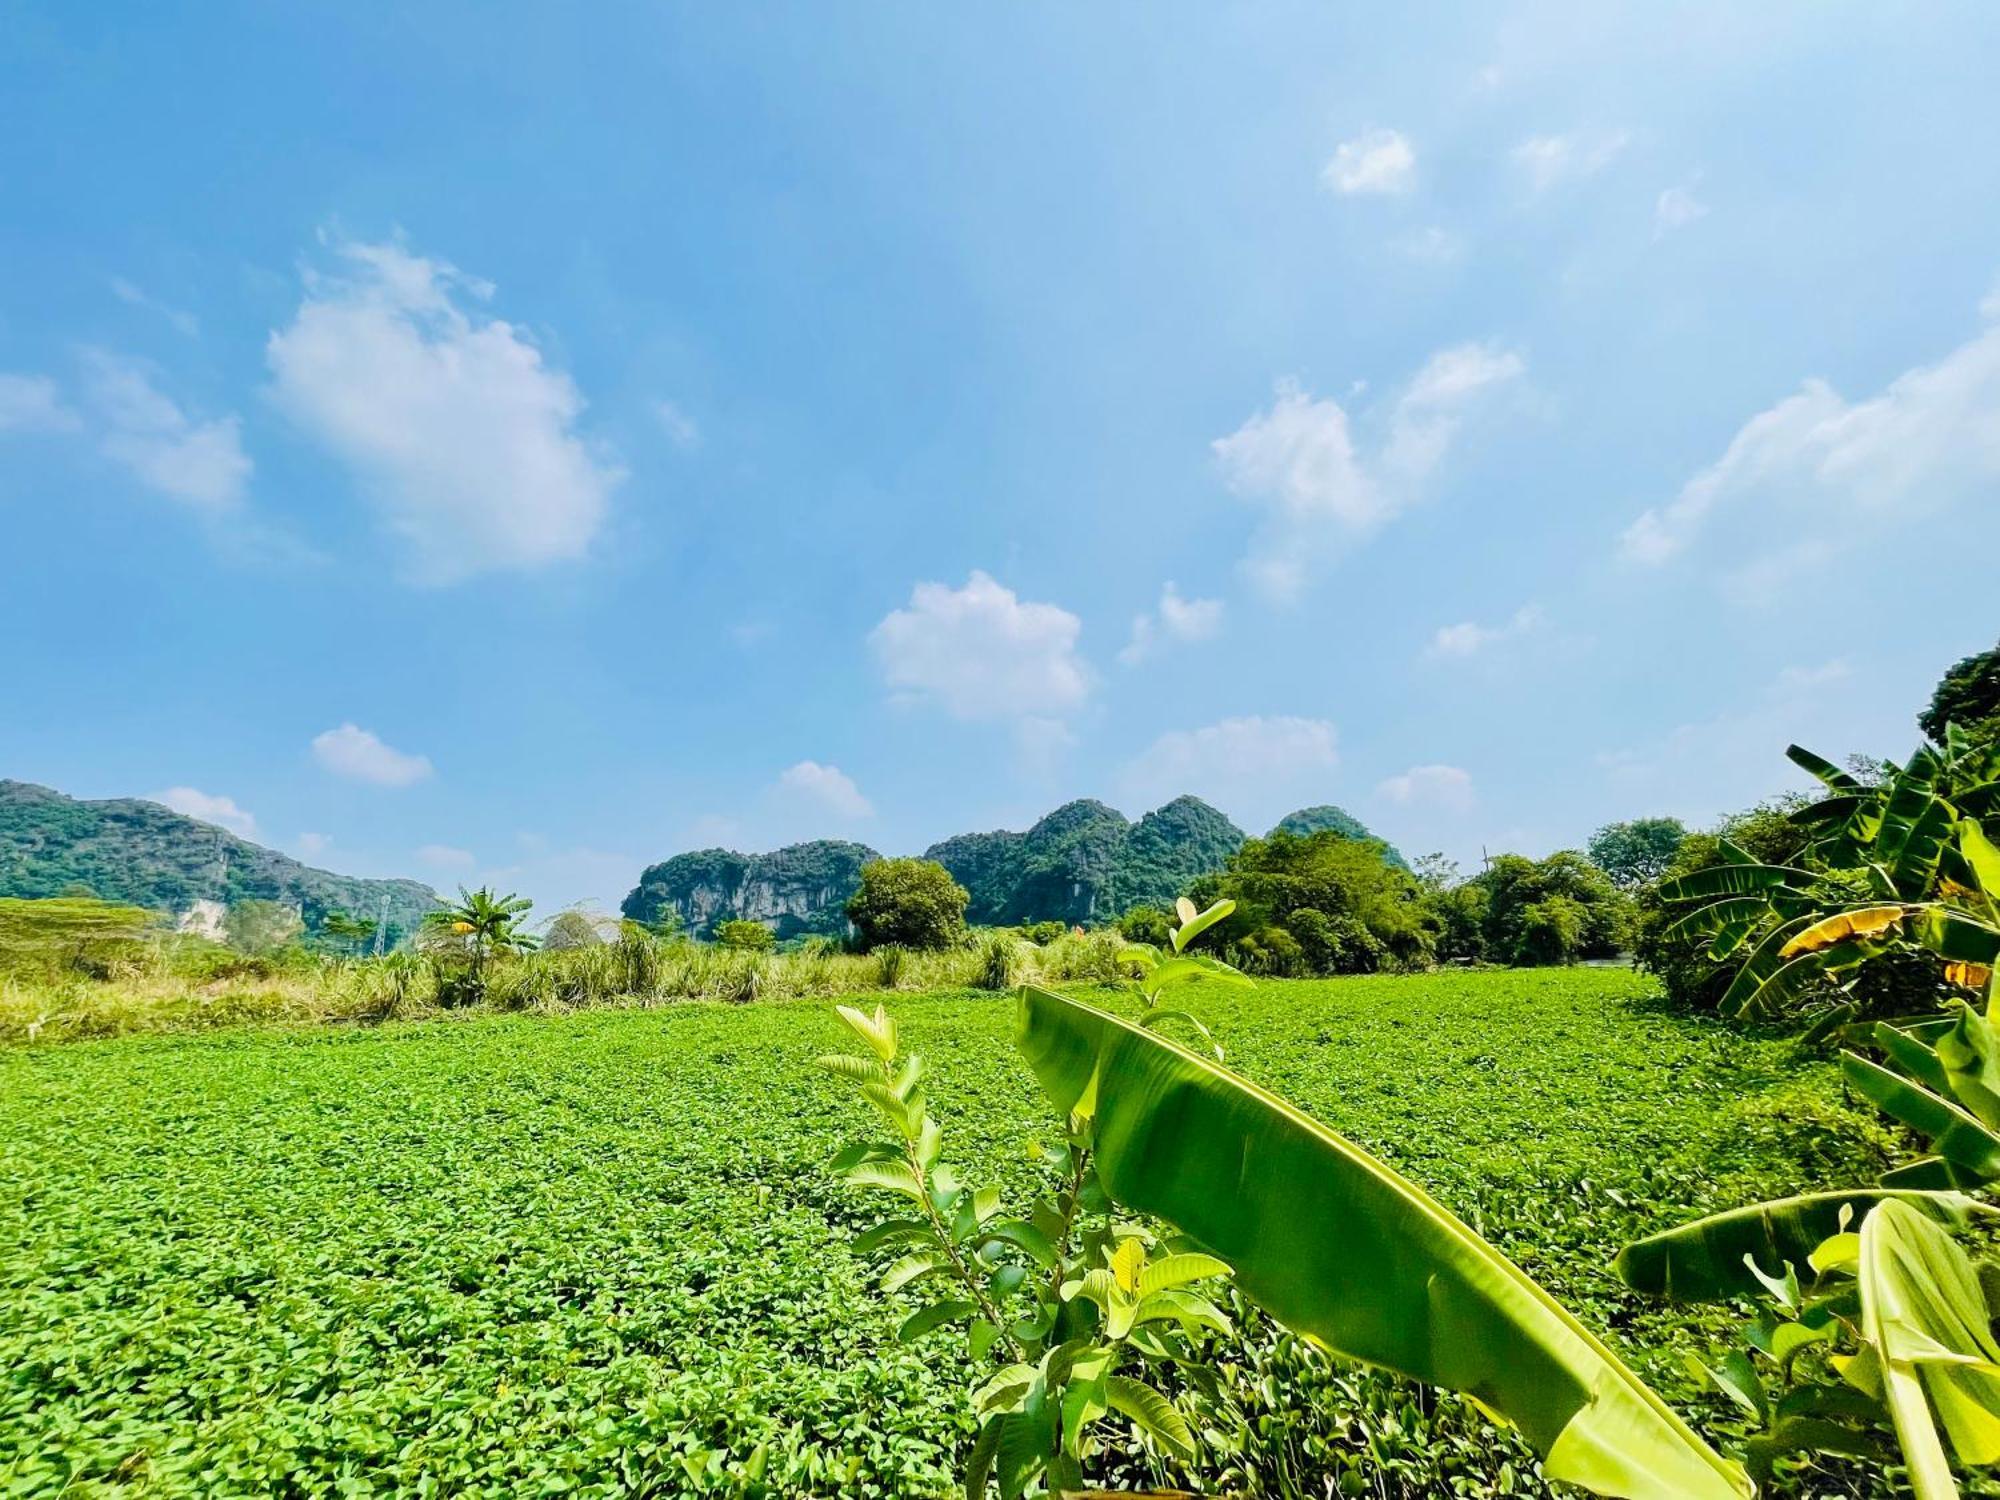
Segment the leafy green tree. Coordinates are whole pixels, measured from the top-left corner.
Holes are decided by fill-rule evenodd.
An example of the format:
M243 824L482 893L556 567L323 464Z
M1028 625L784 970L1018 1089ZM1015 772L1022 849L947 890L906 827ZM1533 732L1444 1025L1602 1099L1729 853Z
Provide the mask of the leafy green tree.
M335 952L358 955L366 951L375 933L375 923L342 910L334 909L324 914L319 921L320 935Z
M269 954L297 939L304 930L303 921L297 908L281 902L254 899L239 901L229 907L223 918L223 934L230 947L249 955Z
M494 955L527 951L537 946L536 939L523 927L533 902L514 894L500 895L485 886L471 892L461 885L458 900L427 915L423 926L438 947L464 954L468 961L467 999L477 1001L485 992L487 966Z
M955 944L964 936L968 892L937 862L915 858L893 858L872 861L861 868L860 885L845 907L865 949L891 944L913 949L943 949Z
M730 919L717 923L714 929L714 940L722 947L740 950L764 952L774 948L777 940L771 928L761 921L742 919Z
M1437 928L1416 875L1386 861L1379 841L1351 839L1331 828L1302 836L1279 830L1264 839L1248 839L1223 872L1194 881L1189 894L1197 906L1232 899L1236 909L1217 931L1221 946L1232 962L1250 972L1279 976L1422 967L1434 956Z
M1651 817L1609 824L1597 830L1588 844L1588 856L1620 889L1631 891L1657 881L1669 866L1688 832L1680 820L1670 817Z
M1926 709L1918 717L1919 726L1934 744L1943 745L1948 724L1956 724L1962 732L1990 738L2000 727L2000 643L1993 648L1967 657L1954 664L1939 682Z
M1161 945L1169 941L1173 923L1168 913L1157 907L1144 904L1131 908L1118 919L1117 930L1128 942Z
M1498 856L1471 884L1484 889L1487 903L1482 925L1485 954L1496 962L1518 965L1572 962L1579 958L1609 958L1623 950L1631 938L1633 905L1602 870L1577 851L1560 851L1539 861L1512 854ZM1559 897L1563 904L1548 904Z

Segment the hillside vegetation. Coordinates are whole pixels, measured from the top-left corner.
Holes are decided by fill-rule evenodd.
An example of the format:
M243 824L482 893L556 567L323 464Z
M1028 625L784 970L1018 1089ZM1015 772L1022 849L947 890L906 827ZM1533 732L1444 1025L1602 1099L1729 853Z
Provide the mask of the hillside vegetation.
M31 783L0 779L0 897L49 898L83 891L102 899L180 915L202 900L233 906L245 901L278 901L298 908L309 929L330 912L343 911L374 921L386 918L390 943L413 931L439 900L430 888L412 880L355 879L316 869L214 826L141 799L79 800Z

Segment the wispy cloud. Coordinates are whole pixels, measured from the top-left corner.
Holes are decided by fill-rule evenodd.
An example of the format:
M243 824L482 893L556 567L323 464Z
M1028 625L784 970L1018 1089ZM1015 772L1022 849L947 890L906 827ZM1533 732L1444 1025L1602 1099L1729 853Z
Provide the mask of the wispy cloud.
M1386 195L1408 193L1415 184L1416 153L1408 139L1396 130L1375 127L1340 145L1322 170L1322 182L1329 189L1343 195Z
M1532 136L1514 146L1509 157L1535 193L1543 193L1564 184L1594 176L1616 159L1630 141L1627 133L1621 130Z
M1655 207L1655 239L1694 223L1710 212L1708 205L1696 197L1692 185L1668 187L1659 194Z
M1254 585L1269 598L1281 602L1297 597L1316 562L1374 531L1414 501L1447 454L1469 413L1487 393L1522 376L1526 365L1516 353L1491 345L1470 343L1438 351L1371 425L1377 434L1371 450L1357 441L1348 411L1332 398L1315 398L1293 381L1279 381L1272 406L1211 446L1228 488L1264 513L1244 568Z
M199 323L193 314L161 302L127 279L113 276L109 284L114 295L125 304L157 314L183 335L193 337L199 334Z
M431 776L434 768L428 756L406 753L391 747L372 732L348 722L317 735L312 742L313 755L323 768L344 778L393 787L407 786Z
M1136 665L1151 656L1160 645L1178 642L1195 642L1212 638L1220 629L1224 613L1224 603L1218 599L1184 599L1173 581L1164 585L1156 611L1134 616L1129 643L1119 652L1118 659L1124 665Z
M1400 806L1455 812L1469 811L1476 803L1471 775L1462 768L1444 764L1417 765L1378 784L1377 793L1386 800Z
M1334 725L1323 719L1293 716L1248 716L1225 719L1202 727L1164 733L1120 770L1117 780L1125 796L1149 806L1182 794L1200 795L1241 816L1272 820L1304 802L1328 800L1328 785L1339 765L1338 738Z
M64 433L77 431L83 426L80 416L64 402L56 380L45 376L0 372L0 432L41 433Z
M242 448L240 419L236 415L204 420L189 415L178 402L159 389L157 372L147 362L98 350L84 352L85 387L97 422L101 450L150 488L211 517L234 510L243 503L254 466Z
M701 429L695 419L676 403L665 398L654 402L654 415L671 443L683 451L692 451L700 446L702 439Z
M1434 658L1469 658L1507 640L1531 633L1542 624L1544 616L1539 606L1531 603L1516 610L1513 615L1501 623L1489 625L1468 621L1440 627L1434 633L1425 653Z

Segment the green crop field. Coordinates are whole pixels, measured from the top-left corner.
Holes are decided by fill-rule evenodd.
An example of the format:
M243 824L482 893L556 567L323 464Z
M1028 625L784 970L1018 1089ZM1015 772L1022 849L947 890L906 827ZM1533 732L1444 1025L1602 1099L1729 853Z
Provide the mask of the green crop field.
M810 1064L840 1033L822 1004L668 1008L10 1048L0 1053L0 1494L946 1494L972 1424L951 1334L899 1348L892 1333L913 1304L878 1291L847 1245L872 1208L826 1175L825 1160L860 1124L850 1093ZM1876 1171L1881 1126L1842 1104L1833 1068L1797 1062L1790 1044L1671 1014L1623 969L1266 983L1253 993L1196 991L1195 1002L1239 1067L1402 1167L1476 1225L1628 1354L1712 1434L1724 1413L1679 1371L1675 1347L1704 1348L1727 1327L1623 1293L1608 1266L1621 1243L1700 1211ZM1018 1180L1050 1117L1010 1042L1011 1001L969 992L889 997L910 1046L927 1058L948 1158L1000 1180ZM1539 1485L1520 1449L1490 1440L1463 1404L1371 1375L1324 1382L1317 1396L1379 1494Z

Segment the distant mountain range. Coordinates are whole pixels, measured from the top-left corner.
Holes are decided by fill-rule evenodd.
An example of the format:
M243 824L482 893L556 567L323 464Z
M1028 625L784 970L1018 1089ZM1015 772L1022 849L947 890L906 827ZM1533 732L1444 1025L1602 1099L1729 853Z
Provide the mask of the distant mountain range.
M310 928L329 910L342 910L364 918L388 921L391 941L413 930L440 901L435 892L417 881L352 878L316 869L203 822L141 799L79 800L35 784L0 779L0 897L47 898L82 889L100 897L183 916L203 901L228 905L246 898L279 901L298 907Z
M944 865L969 892L968 920L980 924L1011 925L1050 920L1078 923L1109 920L1139 904L1168 905L1195 877L1221 869L1247 836L1224 815L1196 797L1183 796L1133 822L1101 802L1083 799L1064 804L1024 832L1002 831L956 835L926 849L923 856ZM768 922L781 937L844 931L844 904L858 882L860 866L879 855L864 844L816 840L757 855L711 849L682 854L648 868L621 908L627 917L652 924L670 908L690 931L708 932L721 920L744 918ZM1319 806L1291 813L1277 827L1296 834L1329 829L1355 839L1373 838L1364 825L1336 806ZM1402 855L1385 845L1385 859L1403 867Z

